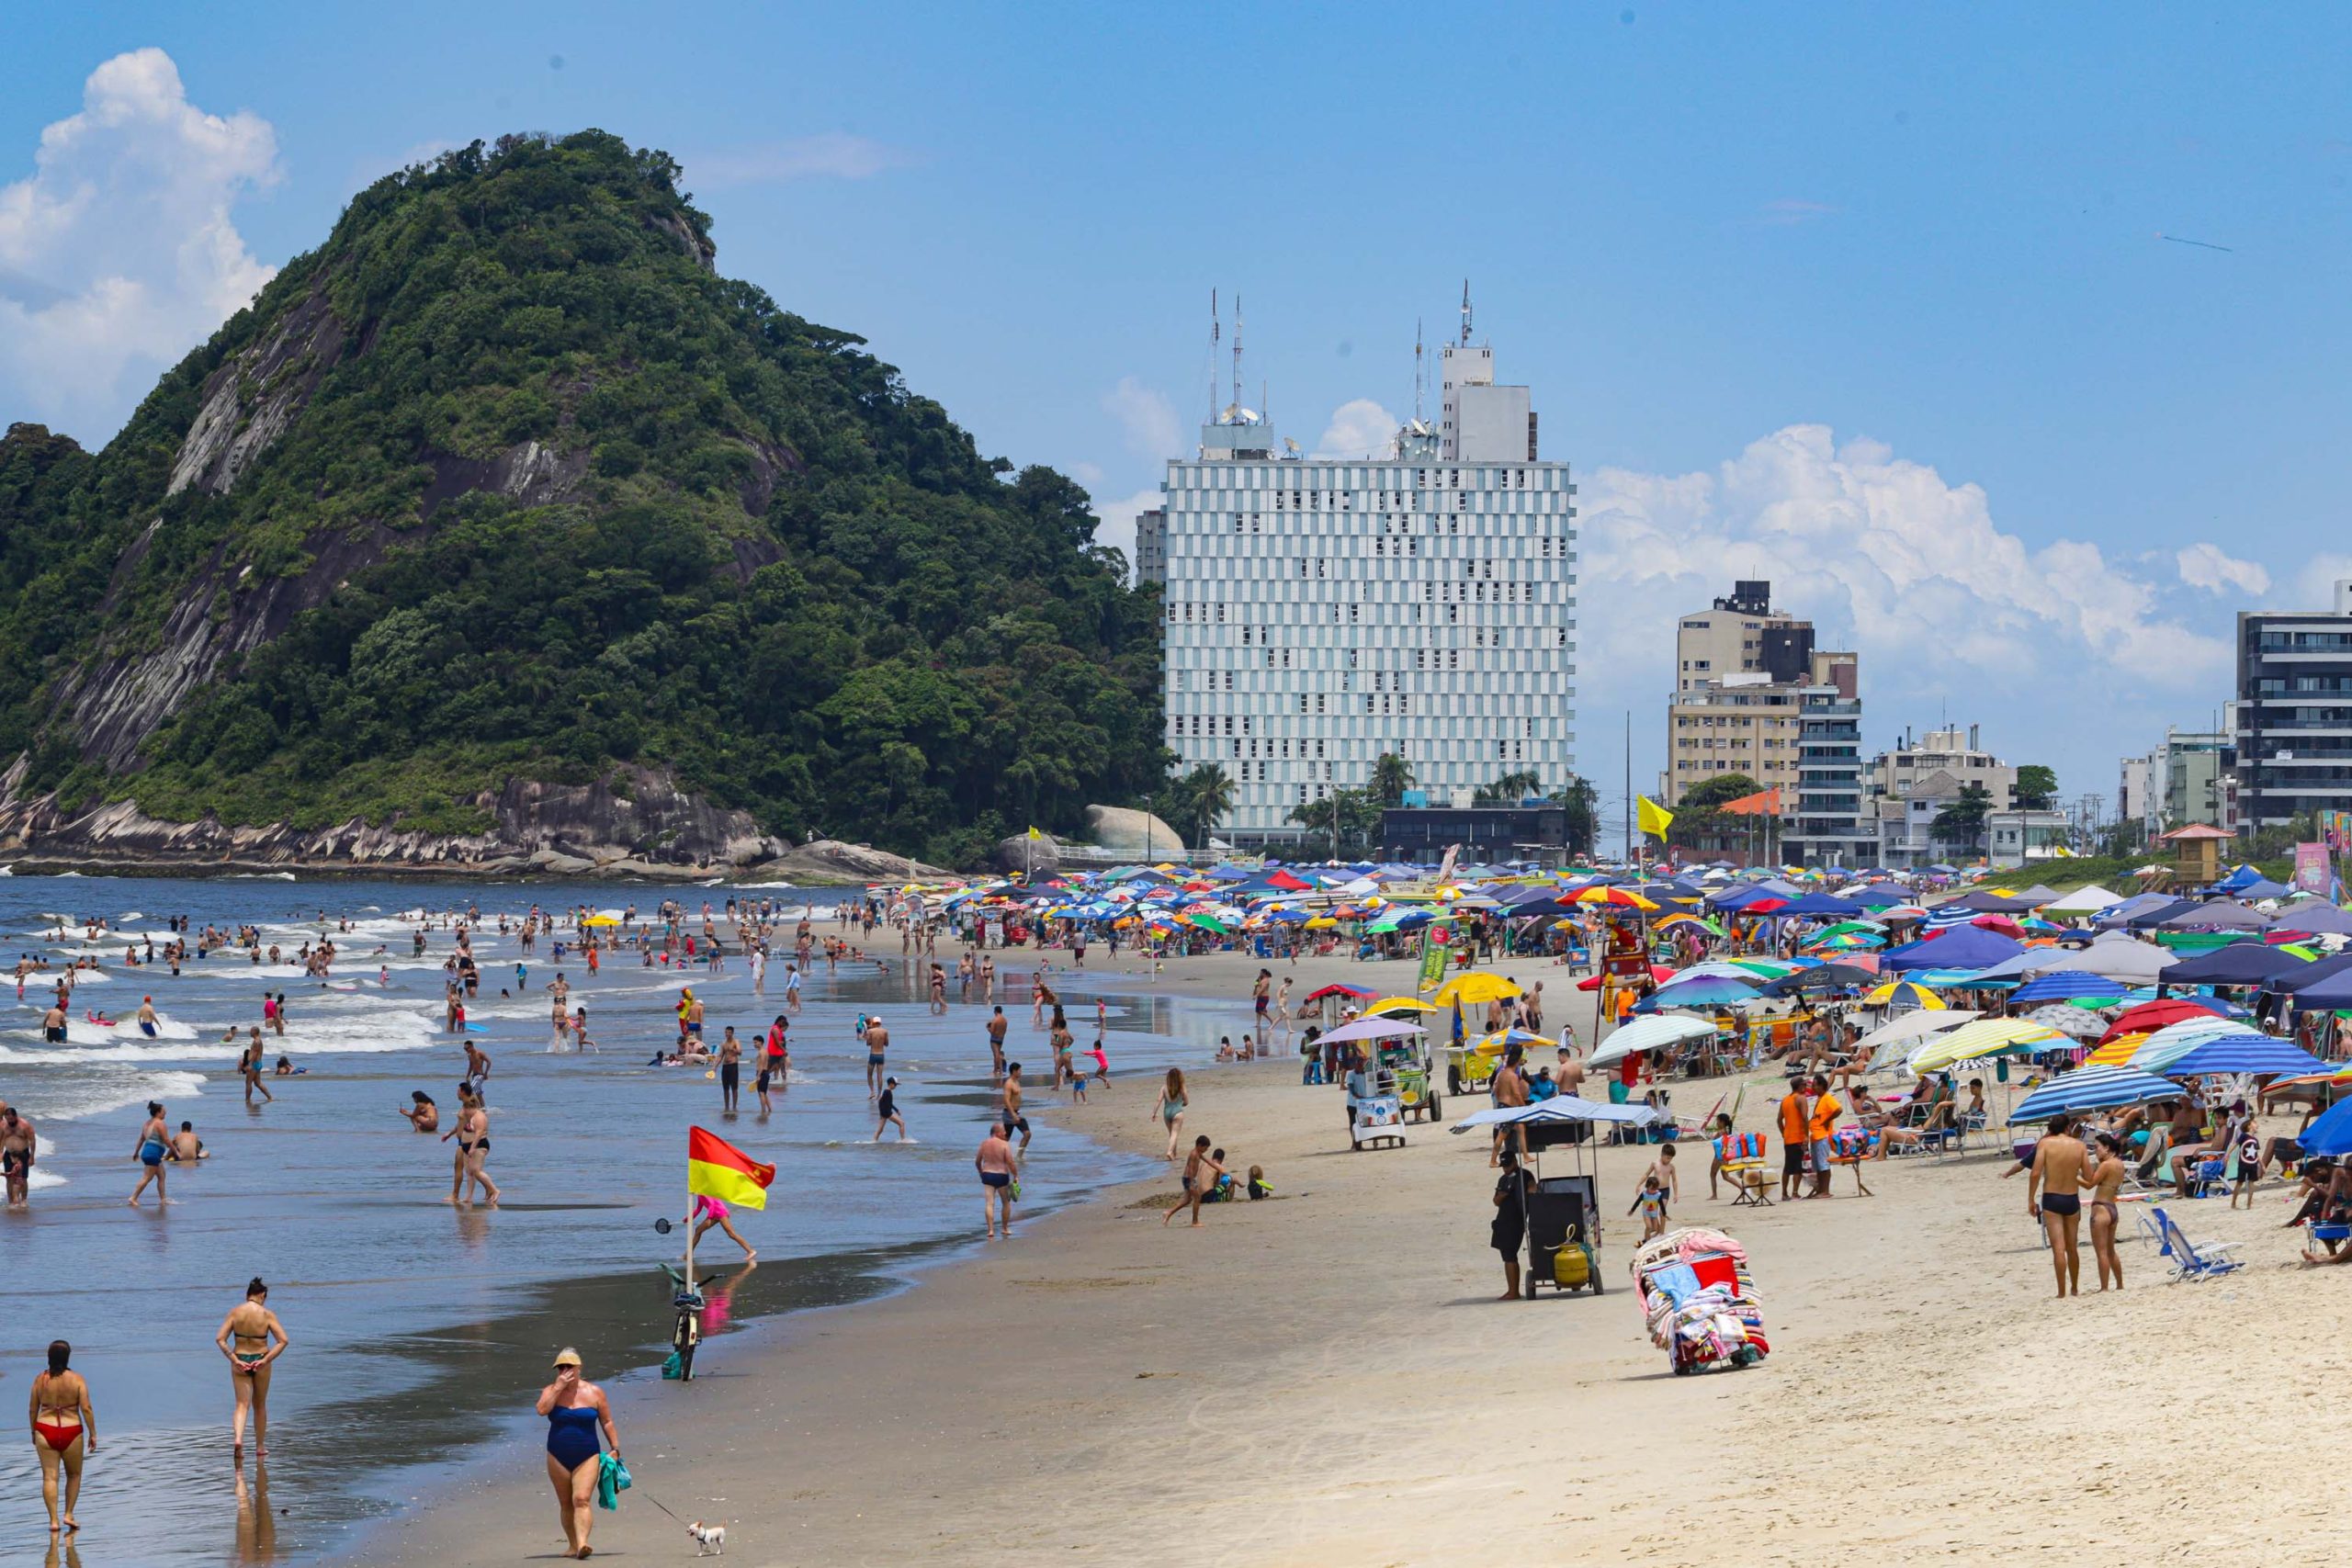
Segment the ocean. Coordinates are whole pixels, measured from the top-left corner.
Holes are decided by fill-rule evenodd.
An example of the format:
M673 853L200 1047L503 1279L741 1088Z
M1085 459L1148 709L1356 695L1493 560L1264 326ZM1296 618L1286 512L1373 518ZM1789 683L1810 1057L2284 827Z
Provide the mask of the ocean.
M772 1116L759 1116L747 1066L739 1115L722 1117L718 1085L698 1069L648 1065L671 1040L681 986L705 998L711 1041L730 1022L749 1043L784 1009L781 961L760 998L740 956L717 976L607 955L599 976L496 932L497 915L682 901L691 917L734 896L813 909L831 933L830 889L66 877L0 877L0 962L39 953L55 967L1 1001L0 1095L36 1122L41 1151L28 1213L0 1214L0 1400L21 1401L51 1338L65 1337L92 1389L99 1438L80 1504L86 1548L121 1562L306 1562L406 1504L527 1405L554 1348L576 1343L598 1379L654 1367L667 1349L672 1285L657 1266L681 1247L653 1222L683 1217L686 1129L700 1123L778 1169L767 1210L736 1216L761 1261L744 1272L737 1247L714 1230L697 1250L697 1272L716 1272L701 1369L723 1370L730 1329L775 1314L879 1294L978 1237L980 1202L970 1163L990 1103L985 1002L958 998L934 1019L892 933L876 931L883 965L817 967L790 1030L795 1071ZM440 1026L447 929L413 957L406 913L459 911L478 906L476 1043L492 1056L490 1171L504 1199L496 1210L447 1205L454 1145L416 1134L397 1112L424 1089L453 1126L464 1046ZM229 1463L229 1373L212 1338L252 1275L265 1278L292 1345L276 1370L266 1496ZM1234 1009L1155 995L1135 976L1105 977L1106 1040L1117 1076L1207 1061ZM1157 1169L1038 1121L1023 1179L1025 1214ZM171 974L122 962L177 913L217 925L257 924L287 961L255 965L228 949ZM192 1124L213 1157L168 1171L170 1207L129 1207L137 1132L150 1099ZM868 1011L885 1017L912 1147L875 1144L854 1022ZM245 1105L224 1032L261 1022L264 991L287 994L287 1033L264 1038L304 1072L266 1080L276 1101ZM0 1446L0 1541L45 1540L37 1465L24 1440ZM1035 961L1016 949L999 976L1012 1049L1033 1085L1052 1077L1043 1032L1031 1027L1025 977ZM548 985L562 970L598 1050L550 1052ZM85 953L105 965L76 987L66 1043L40 1037L55 971ZM342 950L332 985L306 978L292 953L325 929ZM1091 1040L1097 991L1057 971L1081 1048ZM149 1040L130 1021L149 996L164 1021ZM93 943L78 922L93 916L111 928Z

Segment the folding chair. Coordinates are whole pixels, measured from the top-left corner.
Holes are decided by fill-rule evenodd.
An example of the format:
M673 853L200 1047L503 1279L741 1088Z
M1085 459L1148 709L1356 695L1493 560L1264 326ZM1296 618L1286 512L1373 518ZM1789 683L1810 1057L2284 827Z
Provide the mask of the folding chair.
M1771 1207L1769 1179L1763 1166L1768 1141L1767 1134L1753 1132L1726 1134L1713 1139L1711 1145L1721 1173L1729 1179L1734 1189L1732 1206Z
M2143 1217L2159 1245L2160 1255L2171 1260L2171 1280L2198 1280L2215 1278L2242 1267L2242 1262L2226 1256L2239 1244L2233 1243L2209 1244L2200 1248L2191 1242L2162 1206L2152 1206Z

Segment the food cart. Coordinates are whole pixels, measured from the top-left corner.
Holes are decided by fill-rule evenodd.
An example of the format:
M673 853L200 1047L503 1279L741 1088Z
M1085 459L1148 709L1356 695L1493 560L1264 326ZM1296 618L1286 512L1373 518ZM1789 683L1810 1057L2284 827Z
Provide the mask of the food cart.
M1525 1106L1481 1111L1461 1120L1451 1130L1458 1134L1475 1127L1499 1128L1522 1140L1535 1183L1528 1203L1524 1295L1533 1300L1541 1284L1569 1292L1589 1289L1594 1294L1603 1293L1600 1258L1602 1227L1595 1174L1587 1155L1595 1123L1644 1125L1657 1115L1646 1106L1604 1104L1567 1095ZM1574 1170L1546 1174L1543 1168L1545 1151L1563 1147L1572 1151Z

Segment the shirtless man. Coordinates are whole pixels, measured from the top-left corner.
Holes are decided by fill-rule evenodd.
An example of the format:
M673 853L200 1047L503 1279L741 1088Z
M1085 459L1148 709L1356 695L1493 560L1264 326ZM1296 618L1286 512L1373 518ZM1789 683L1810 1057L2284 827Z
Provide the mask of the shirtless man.
M209 1156L199 1137L194 1134L191 1122L184 1120L180 1125L179 1131L171 1137L166 1158L175 1163L191 1163Z
M997 1237L1001 1207L1004 1237L1010 1236L1015 1195L1013 1184L1018 1173L1014 1156L1007 1139L1007 1130L1001 1123L992 1122L977 1154L975 1163L983 1188L984 1212L989 1239Z
M1163 1218L1163 1228L1179 1213L1190 1211L1192 1228L1201 1227L1200 1206L1209 1188L1224 1171L1224 1167L1211 1156L1209 1136L1197 1135L1185 1162L1182 1176L1182 1195L1178 1203L1170 1207Z
M1003 1080L1001 1106L999 1117L1008 1139L1012 1132L1018 1131L1021 1136L1020 1150L1024 1153L1031 1140L1031 1129L1022 1111L1024 1092L1021 1078L1021 1064L1014 1062L1008 1065Z
M61 987L58 999L44 1012L41 1025L44 1042L51 1043L65 1043L67 1037L67 1010L64 999L65 990Z
M159 1032L159 1018L153 1007L151 997L143 998L136 1016L136 1021L142 1034L150 1038L155 1037Z
M274 1096L262 1081L263 1064L265 1050L258 1028L254 1028L238 1063L238 1069L243 1078L245 1103L252 1106L254 1092L258 1089L265 1101L274 1101Z
M2049 1134L2041 1141L2035 1152L2029 1181L2029 1213L2042 1223L2050 1241L2058 1297L2079 1293L2079 1259L2077 1247L2081 1206L2080 1190L2086 1184L2088 1151L2072 1134L2072 1119L2063 1115L2052 1121Z
M465 1082L477 1095L481 1093L491 1069L492 1059L469 1036L464 1043L467 1060Z
M889 1042L888 1031L876 1015L868 1018L864 1035L867 1052L866 1077L870 1099L878 1099L885 1075L886 1055Z
M1001 1080L1005 1070L1004 1043L1009 1027L1009 1022L1000 1004L994 1008L986 1027L991 1056L991 1076Z
M14 1209L26 1207L28 1200L29 1175L38 1146L32 1123L4 1101L0 1101L0 1176L5 1178L6 1206Z

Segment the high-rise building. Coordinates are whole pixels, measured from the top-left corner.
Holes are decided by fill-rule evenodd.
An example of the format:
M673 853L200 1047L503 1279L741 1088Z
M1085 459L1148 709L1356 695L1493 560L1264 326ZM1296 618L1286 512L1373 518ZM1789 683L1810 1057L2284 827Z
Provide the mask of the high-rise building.
M1166 516L1162 509L1151 509L1139 513L1136 521L1136 546L1135 566L1135 580L1137 584L1157 583L1164 585L1167 580Z
M1792 807L1784 809L1781 852L1785 861L1795 864L1859 868L1874 863L1879 841L1876 819L1864 814L1863 767L1860 753L1860 702L1849 688L1822 684L1806 690L1799 714L1797 782Z
M2352 580L2338 580L2334 586L2334 609L2310 612L2244 611L2237 615L2237 715L2234 726L2237 813L2245 831L2284 827L2307 811L2352 809Z
M1785 806L1799 782L1797 766L1801 713L1809 688L1826 686L1858 698L1858 665L1854 653L1815 649L1813 623L1771 608L1770 581L1742 580L1710 609L1683 615L1677 626L1677 685L1668 705L1667 787L1674 802L1713 776L1737 773L1755 780L1759 788L1781 787Z
M1989 796L1988 812L2007 812L2014 809L2017 769L1979 747L1979 728L1972 724L1965 730L1953 727L1927 732L1915 742L1906 736L1902 744L1872 760L1869 773L1869 816L1876 821L1878 847L1875 863L1894 869L1908 869L1974 853L1977 844L1939 840L1932 830L1935 818L1962 797L1971 784L1982 787Z
M1475 380L1469 355L1448 352L1455 424L1450 442L1416 417L1379 457L1304 459L1258 412L1241 406L1238 367L1232 401L1202 429L1198 457L1170 460L1164 483L1166 741L1183 768L1216 762L1235 781L1235 807L1215 830L1238 847L1261 846L1303 835L1291 812L1342 788L1363 788L1379 755L1400 754L1430 797L1442 802L1507 775L1533 773L1547 791L1566 784L1575 762L1576 514L1568 465L1532 457L1531 412L1509 453L1498 450L1483 393L1492 378L1492 351L1481 344Z

